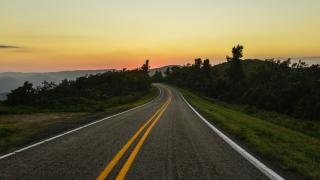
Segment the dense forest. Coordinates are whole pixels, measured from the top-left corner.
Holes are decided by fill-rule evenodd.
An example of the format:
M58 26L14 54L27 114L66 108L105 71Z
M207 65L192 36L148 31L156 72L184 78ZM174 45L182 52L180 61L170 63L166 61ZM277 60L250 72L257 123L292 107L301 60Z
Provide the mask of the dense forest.
M149 61L147 61L140 69L108 72L87 76L80 77L75 80L64 80L59 84L44 82L42 86L34 87L32 83L26 82L20 87L12 91L7 96L7 100L3 103L8 107L19 107L20 109L31 108L39 110L70 111L101 111L107 107L129 102L137 99L143 96L151 89L151 81L148 74L149 68ZM6 113L3 107L1 112L0 108L0 113L5 113Z
M156 73L151 79L155 82L159 82L163 81L195 91L205 96L215 98L226 102L249 105L258 108L290 115L301 119L320 120L320 69L319 65L315 65L309 66L305 63L300 61L296 63L291 64L290 59L283 61L273 59L264 61L258 60L242 60L243 54L243 46L239 45L232 49L232 57L227 57L227 62L219 65L212 66L209 60L196 59L194 64L180 67L178 66L167 70L163 76L160 72Z

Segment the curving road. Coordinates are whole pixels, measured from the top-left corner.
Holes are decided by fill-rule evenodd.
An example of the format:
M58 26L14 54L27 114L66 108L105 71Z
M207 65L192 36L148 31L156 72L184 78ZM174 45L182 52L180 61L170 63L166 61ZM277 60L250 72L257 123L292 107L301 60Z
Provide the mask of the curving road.
M237 152L222 139L192 111L176 89L163 85L157 85L161 91L160 95L153 101L141 107L101 121L65 135L51 140L14 154L0 158L0 179L118 179L237 179L268 179L265 175Z

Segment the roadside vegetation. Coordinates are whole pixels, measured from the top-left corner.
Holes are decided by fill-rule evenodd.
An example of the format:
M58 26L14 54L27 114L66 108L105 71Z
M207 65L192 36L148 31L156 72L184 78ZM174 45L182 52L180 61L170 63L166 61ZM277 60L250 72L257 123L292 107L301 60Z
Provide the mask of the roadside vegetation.
M194 64L188 64L184 66L178 66L170 68L163 74L160 72L155 73L152 79L155 82L165 82L179 87L187 100L215 124L247 147L251 151L258 155L271 164L283 170L288 175L298 179L320 179L320 65L315 65L309 66L305 63L300 61L297 63L292 64L290 59L283 61L271 59L265 60L242 60L243 54L243 46L239 45L232 48L232 57L227 57L226 63L219 64L214 66L210 64L210 60L195 59Z
M35 141L43 139L53 135L79 126L107 116L133 108L146 103L155 98L159 93L158 89L150 85L151 81L148 75L149 66L148 61L141 68L130 71L108 72L90 76L81 77L74 81L64 81L58 85L45 82L42 87L33 87L31 83L26 82L23 86L12 91L8 96L8 100L0 103L0 153L4 153L26 145Z
M280 114L256 110L257 111L246 112L248 108L243 106L227 104L213 99L209 99L198 95L187 90L180 89L186 99L203 114L206 118L243 144L251 151L258 155L268 162L276 167L279 167L289 175L301 179L319 179L320 175L319 166L320 162L319 158L320 152L320 122L304 121L298 121L295 119Z
M160 73L156 73L153 78L156 81L165 81L172 84L189 89L194 90L206 96L218 99L222 101L235 104L250 105L257 108L289 115L300 119L318 121L320 120L320 65L315 65L309 66L302 62L292 64L290 59L283 61L271 59L267 60L242 60L243 52L243 46L239 45L232 49L232 57L227 57L227 62L218 65L212 66L209 60L195 59L195 64L189 65L173 67L163 75Z
M80 77L75 80L64 80L59 84L44 82L42 87L33 87L32 83L26 82L20 87L12 91L7 95L7 99L3 104L0 110L0 114L7 114L18 113L55 111L64 112L87 112L102 111L106 108L136 100L144 96L151 88L151 82L148 73L149 66L147 61L143 68L129 71L124 70L122 71L107 72L100 74Z

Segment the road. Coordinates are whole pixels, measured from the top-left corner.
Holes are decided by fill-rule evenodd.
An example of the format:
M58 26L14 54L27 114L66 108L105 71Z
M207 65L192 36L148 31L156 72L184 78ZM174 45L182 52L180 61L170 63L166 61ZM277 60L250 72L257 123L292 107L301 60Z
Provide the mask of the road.
M163 85L157 85L161 91L160 95L153 101L143 106L122 114L112 117L52 140L14 154L5 158L0 159L0 179L118 179L234 179L268 179L263 173L232 148L193 112L176 89Z

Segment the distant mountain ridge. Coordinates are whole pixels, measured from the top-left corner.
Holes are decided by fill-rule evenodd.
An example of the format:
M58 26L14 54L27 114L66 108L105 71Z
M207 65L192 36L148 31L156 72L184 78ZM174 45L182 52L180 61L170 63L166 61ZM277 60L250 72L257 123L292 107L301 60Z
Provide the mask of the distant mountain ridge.
M37 73L33 73L11 72L6 72L0 73L0 93L6 93L20 86L26 81L28 81L32 83L36 86L40 85L45 81L58 83L62 81L64 79L73 80L77 78L82 76L87 75L102 73L108 71L116 71L113 69L106 69L104 70L88 70L66 71L57 72Z
M114 69L104 69L102 70L79 70L71 71L49 72L44 72L38 73L30 72L32 73L14 72L6 72L0 73L0 100L4 98L8 92L20 86L26 81L32 82L34 86L39 86L45 81L57 83L61 82L64 79L73 80L79 77L87 75L92 75L102 73L109 71L118 71ZM164 73L168 67L169 68L176 66L174 65L170 65L168 66L161 67L159 68L151 69L149 73L151 77L156 71L160 71Z
M159 71L162 72L163 75L164 73L167 69L168 68L172 69L170 68L175 67L179 65L166 65L168 66L158 67L160 68L155 68L150 70L149 75L152 76L156 73L155 72Z

